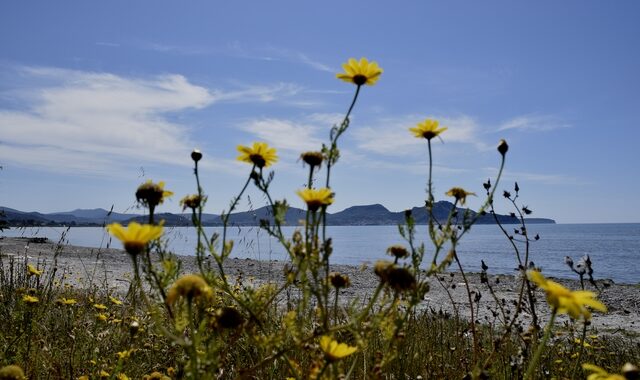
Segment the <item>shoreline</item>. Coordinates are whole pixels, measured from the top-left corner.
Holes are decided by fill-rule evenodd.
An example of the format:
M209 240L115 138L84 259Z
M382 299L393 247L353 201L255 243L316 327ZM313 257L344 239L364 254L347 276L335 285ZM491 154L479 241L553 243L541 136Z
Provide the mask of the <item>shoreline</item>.
M123 292L127 290L132 273L130 257L122 250L113 248L96 248L62 245L41 239L3 237L0 241L0 258L5 266L10 259L20 263L25 260L34 265L44 266L46 271L52 265L55 251L59 249L58 262L59 270L67 275L67 280L79 287L106 286L112 291ZM600 291L598 298L610 309L606 314L594 313L590 326L604 332L613 333L625 331L632 334L640 334L640 286L611 283L605 280L597 280ZM453 315L455 311L451 302L453 298L461 317L469 317L467 290L459 272L450 272L437 276L444 280L430 279L430 289L421 305L424 309ZM245 283L261 284L268 282L277 282L283 278L284 261L260 261L252 259L231 258L227 259L224 266L226 274L234 278L242 278ZM362 303L372 294L379 281L371 266L332 265L331 269L350 276L351 286L341 291L343 302L358 300ZM496 304L486 285L481 283L479 273L465 273L472 291L480 298L476 320L489 323L495 320ZM514 275L494 274L489 273L489 281L495 292L496 298L509 306L516 298L518 281ZM197 267L194 256L177 256L182 262L182 273L196 273ZM537 295L537 310L543 322L549 317L549 309L540 291ZM580 289L579 280L550 278L573 290ZM558 325L569 319L565 316L558 316ZM599 292L587 283L586 290Z

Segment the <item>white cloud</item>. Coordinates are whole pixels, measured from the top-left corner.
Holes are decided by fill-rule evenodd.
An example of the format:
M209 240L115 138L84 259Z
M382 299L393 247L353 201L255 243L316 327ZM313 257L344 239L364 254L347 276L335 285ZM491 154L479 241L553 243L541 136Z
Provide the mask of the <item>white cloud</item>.
M586 185L587 183L575 177L561 174L545 174L526 172L517 172L505 170L502 176L502 180L517 181L526 181L540 183L550 185ZM494 175L498 172L499 168L489 167L484 169L485 171Z
M261 119L251 120L240 128L255 135L258 139L263 140L279 149L293 151L299 153L304 151L321 149L322 140L315 135L322 129L314 124L303 124L284 119L278 119L267 118Z
M234 102L258 102L267 103L292 97L300 93L303 88L295 84L287 83L277 83L277 84L266 86L259 86L255 85L245 86L238 90L217 93L219 100Z
M307 66L315 70L326 72L334 72L337 70L317 60L313 59L305 53L275 46L270 45L266 46L249 46L238 41L232 41L225 46L219 47L188 45L173 45L164 43L152 42L140 42L133 44L138 48L153 51L158 53L182 55L204 55L227 56L244 59L263 61L284 61ZM105 45L107 43L97 43Z
M193 145L185 127L168 120L166 113L202 108L216 101L216 96L203 87L193 85L182 75L166 75L148 79L128 78L110 74L47 68L27 68L22 72L36 83L27 91L26 106L24 110L0 110L0 140L4 145L0 155L1 160L19 165L59 172L90 172L101 171L113 165L119 165L131 160L156 163L177 164L189 164L186 153ZM175 159L183 156L187 158L182 162Z
M373 126L356 128L351 132L357 141L357 145L361 149L380 154L395 156L413 154L424 146L424 141L416 138L409 132L409 128L413 127L420 121L424 120L424 117L412 115L393 119L382 119ZM474 119L468 116L458 117L430 117L439 120L441 126L447 126L447 130L442 136L447 143L462 143L473 144L479 149L484 149L484 145L478 138L478 125Z
M503 123L498 127L498 131L515 130L548 131L561 128L567 128L571 127L571 124L562 121L555 117L547 115L524 115L509 120Z

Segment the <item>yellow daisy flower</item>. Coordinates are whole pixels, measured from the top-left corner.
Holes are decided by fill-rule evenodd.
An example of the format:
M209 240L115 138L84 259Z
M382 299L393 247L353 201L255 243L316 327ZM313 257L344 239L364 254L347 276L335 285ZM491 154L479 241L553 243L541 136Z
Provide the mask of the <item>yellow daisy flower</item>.
M344 343L340 343L330 337L325 335L320 338L320 347L326 356L329 361L336 361L348 356L352 354L357 351L357 347L348 346L348 345Z
M607 307L595 298L595 293L590 291L572 291L553 281L546 279L540 272L530 269L527 273L529 279L546 292L547 301L552 308L556 309L558 313L567 313L572 319L577 319L582 315L588 321L591 317L591 313L587 306L606 313Z
M592 372L587 378L587 380L626 380L625 376L617 374L610 374L602 368L592 364L587 363L583 363L582 368L586 371Z
M77 304L77 301L74 299L69 299L62 297L55 302L62 305L73 305Z
M28 276L38 276L42 275L43 271L44 270L38 270L37 268L30 264L27 264L27 272Z
M26 380L26 377L21 367L20 367L16 365L9 365L2 367L0 370L0 379L22 380Z
M313 212L317 211L320 206L327 206L333 203L334 199L334 193L328 188L322 188L320 189L307 189L299 190L296 192L303 200L307 205L308 209Z
M347 63L342 65L344 72L336 75L337 78L347 82L353 83L359 86L366 84L369 85L374 85L378 80L383 71L375 61L370 62L364 57L358 61L354 58L350 58Z
M465 190L459 187L454 187L445 193L445 195L453 197L457 200L455 201L460 201L460 205L465 205L467 196L471 195L475 196L476 194L472 192L468 192Z
M168 304L172 304L176 301L178 297L186 297L190 302L193 298L211 294L212 290L201 276L193 274L187 274L176 280L168 292L166 300Z
M435 137L439 135L443 132L449 128L443 127L439 128L439 121L430 119L425 119L424 121L417 124L417 126L409 129L413 133L415 137L420 138L424 138L430 140Z
M39 299L37 297L28 295L24 295L22 299L24 303L31 304L38 303L39 301Z
M122 352L117 352L116 355L119 359L126 360L124 359L129 359L133 352L135 352L135 349L129 349L131 350L120 351Z
M110 302L114 304L115 305L122 305L123 303L123 302L112 296L109 296L109 298Z
M97 303L92 306L97 310L107 310L107 306L106 306L103 304L101 304Z
M278 158L275 148L271 148L266 142L254 142L252 147L238 145L237 149L240 153L236 160L253 164L259 168L268 167L279 159Z
M96 315L96 318L99 320L104 322L108 320L108 316L107 315L103 313L100 313Z
M165 199L173 195L174 193L170 191L164 190L165 182L161 181L157 183L153 183L151 180L147 180L146 182L139 186L136 192L136 199L140 202L148 207L154 207L158 205L163 203L164 199Z
M163 227L147 224L141 225L135 222L130 222L126 230L120 223L112 223L106 227L108 232L115 237L122 241L125 249L129 254L134 255L142 252L150 241L157 239L162 235Z

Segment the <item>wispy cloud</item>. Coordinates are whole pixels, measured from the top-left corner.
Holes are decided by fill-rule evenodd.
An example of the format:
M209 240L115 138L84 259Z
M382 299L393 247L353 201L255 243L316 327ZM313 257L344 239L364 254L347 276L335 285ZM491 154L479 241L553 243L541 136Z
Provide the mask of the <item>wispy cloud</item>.
M526 181L540 183L548 185L586 185L588 183L574 176L559 174L545 174L526 172L521 172L505 170L503 174L503 180L516 181ZM488 167L483 169L484 171L493 175L498 172L499 169L495 167Z
M412 154L423 146L425 142L412 136L408 130L425 118L420 116L410 115L394 118L382 119L371 126L354 129L351 134L356 138L358 148L375 153L393 156L398 156ZM448 127L443 137L447 143L462 143L473 144L479 149L484 149L485 145L478 139L478 123L471 117L465 116L457 117L431 117L440 121L441 125Z
M299 123L284 119L264 118L251 120L241 127L244 130L251 133L259 139L265 141L279 149L300 153L303 151L320 149L322 142L318 135L322 128L317 125L306 123Z
M334 68L318 60L311 57L306 53L285 48L269 45L256 47L245 44L238 41L233 41L224 46L213 47L209 46L185 45L176 45L157 42L139 42L135 44L137 48L161 53L181 55L214 55L241 58L250 60L267 61L281 61L304 65L316 70L327 72L335 72Z
M217 51L211 47L188 45L174 45L162 43L152 42L144 42L140 43L135 43L135 47L143 50L147 50L159 53L164 53L171 54L192 56L197 55L208 55L213 54Z
M96 45L101 46L115 48L122 46L120 45L122 44L111 42L100 41L95 43Z
M290 83L277 83L270 85L240 85L241 89L223 92L219 91L215 92L218 100L234 102L260 102L264 103L271 102L278 100L284 100L298 95L303 89L301 86Z
M47 68L23 68L22 73L31 78L34 84L27 92L23 110L0 110L0 139L4 147L0 151L0 160L18 165L58 172L94 172L108 169L110 165L118 166L130 160L154 163L179 164L189 164L188 160L181 161L175 157L181 157L193 146L187 128L168 119L167 113L203 108L216 101L216 96L204 88L193 84L181 75L167 75L146 79L128 78L110 74Z
M559 119L556 117L548 115L524 115L509 120L503 123L498 127L498 131L513 130L543 131L548 131L563 128L570 128L572 125Z

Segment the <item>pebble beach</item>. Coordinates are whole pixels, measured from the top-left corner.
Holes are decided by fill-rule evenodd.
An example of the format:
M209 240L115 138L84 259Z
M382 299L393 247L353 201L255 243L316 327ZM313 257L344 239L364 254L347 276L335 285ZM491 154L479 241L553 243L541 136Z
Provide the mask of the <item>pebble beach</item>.
M57 254L58 273L63 272L68 281L79 287L107 287L113 291L126 292L132 277L132 265L129 257L123 250L111 248L92 248L53 243L45 239L13 238L0 238L0 256L4 269L11 263L29 263L47 271L54 267L54 258ZM597 293L599 298L608 308L608 313L594 313L591 326L600 333L640 335L640 285L618 285L609 280L596 280L598 289L587 283L585 288ZM450 272L430 280L430 289L421 307L429 311L470 318L466 285L460 273ZM494 293L489 292L487 284L482 283L478 273L465 273L471 289L480 298L474 317L483 324L496 322L496 300L508 306L516 300L519 281L514 275L489 275L489 281ZM261 261L229 257L224 266L226 274L232 277L242 277L245 283L261 284L268 282L281 282L285 263L281 261ZM356 266L336 265L331 270L348 275L352 285L342 291L343 302L365 302L379 283L371 265ZM184 274L198 272L194 256L179 256ZM543 321L550 315L544 296L540 291L538 298L538 309ZM553 279L573 290L580 288L580 283L576 280ZM558 322L566 320L566 316L562 316Z

